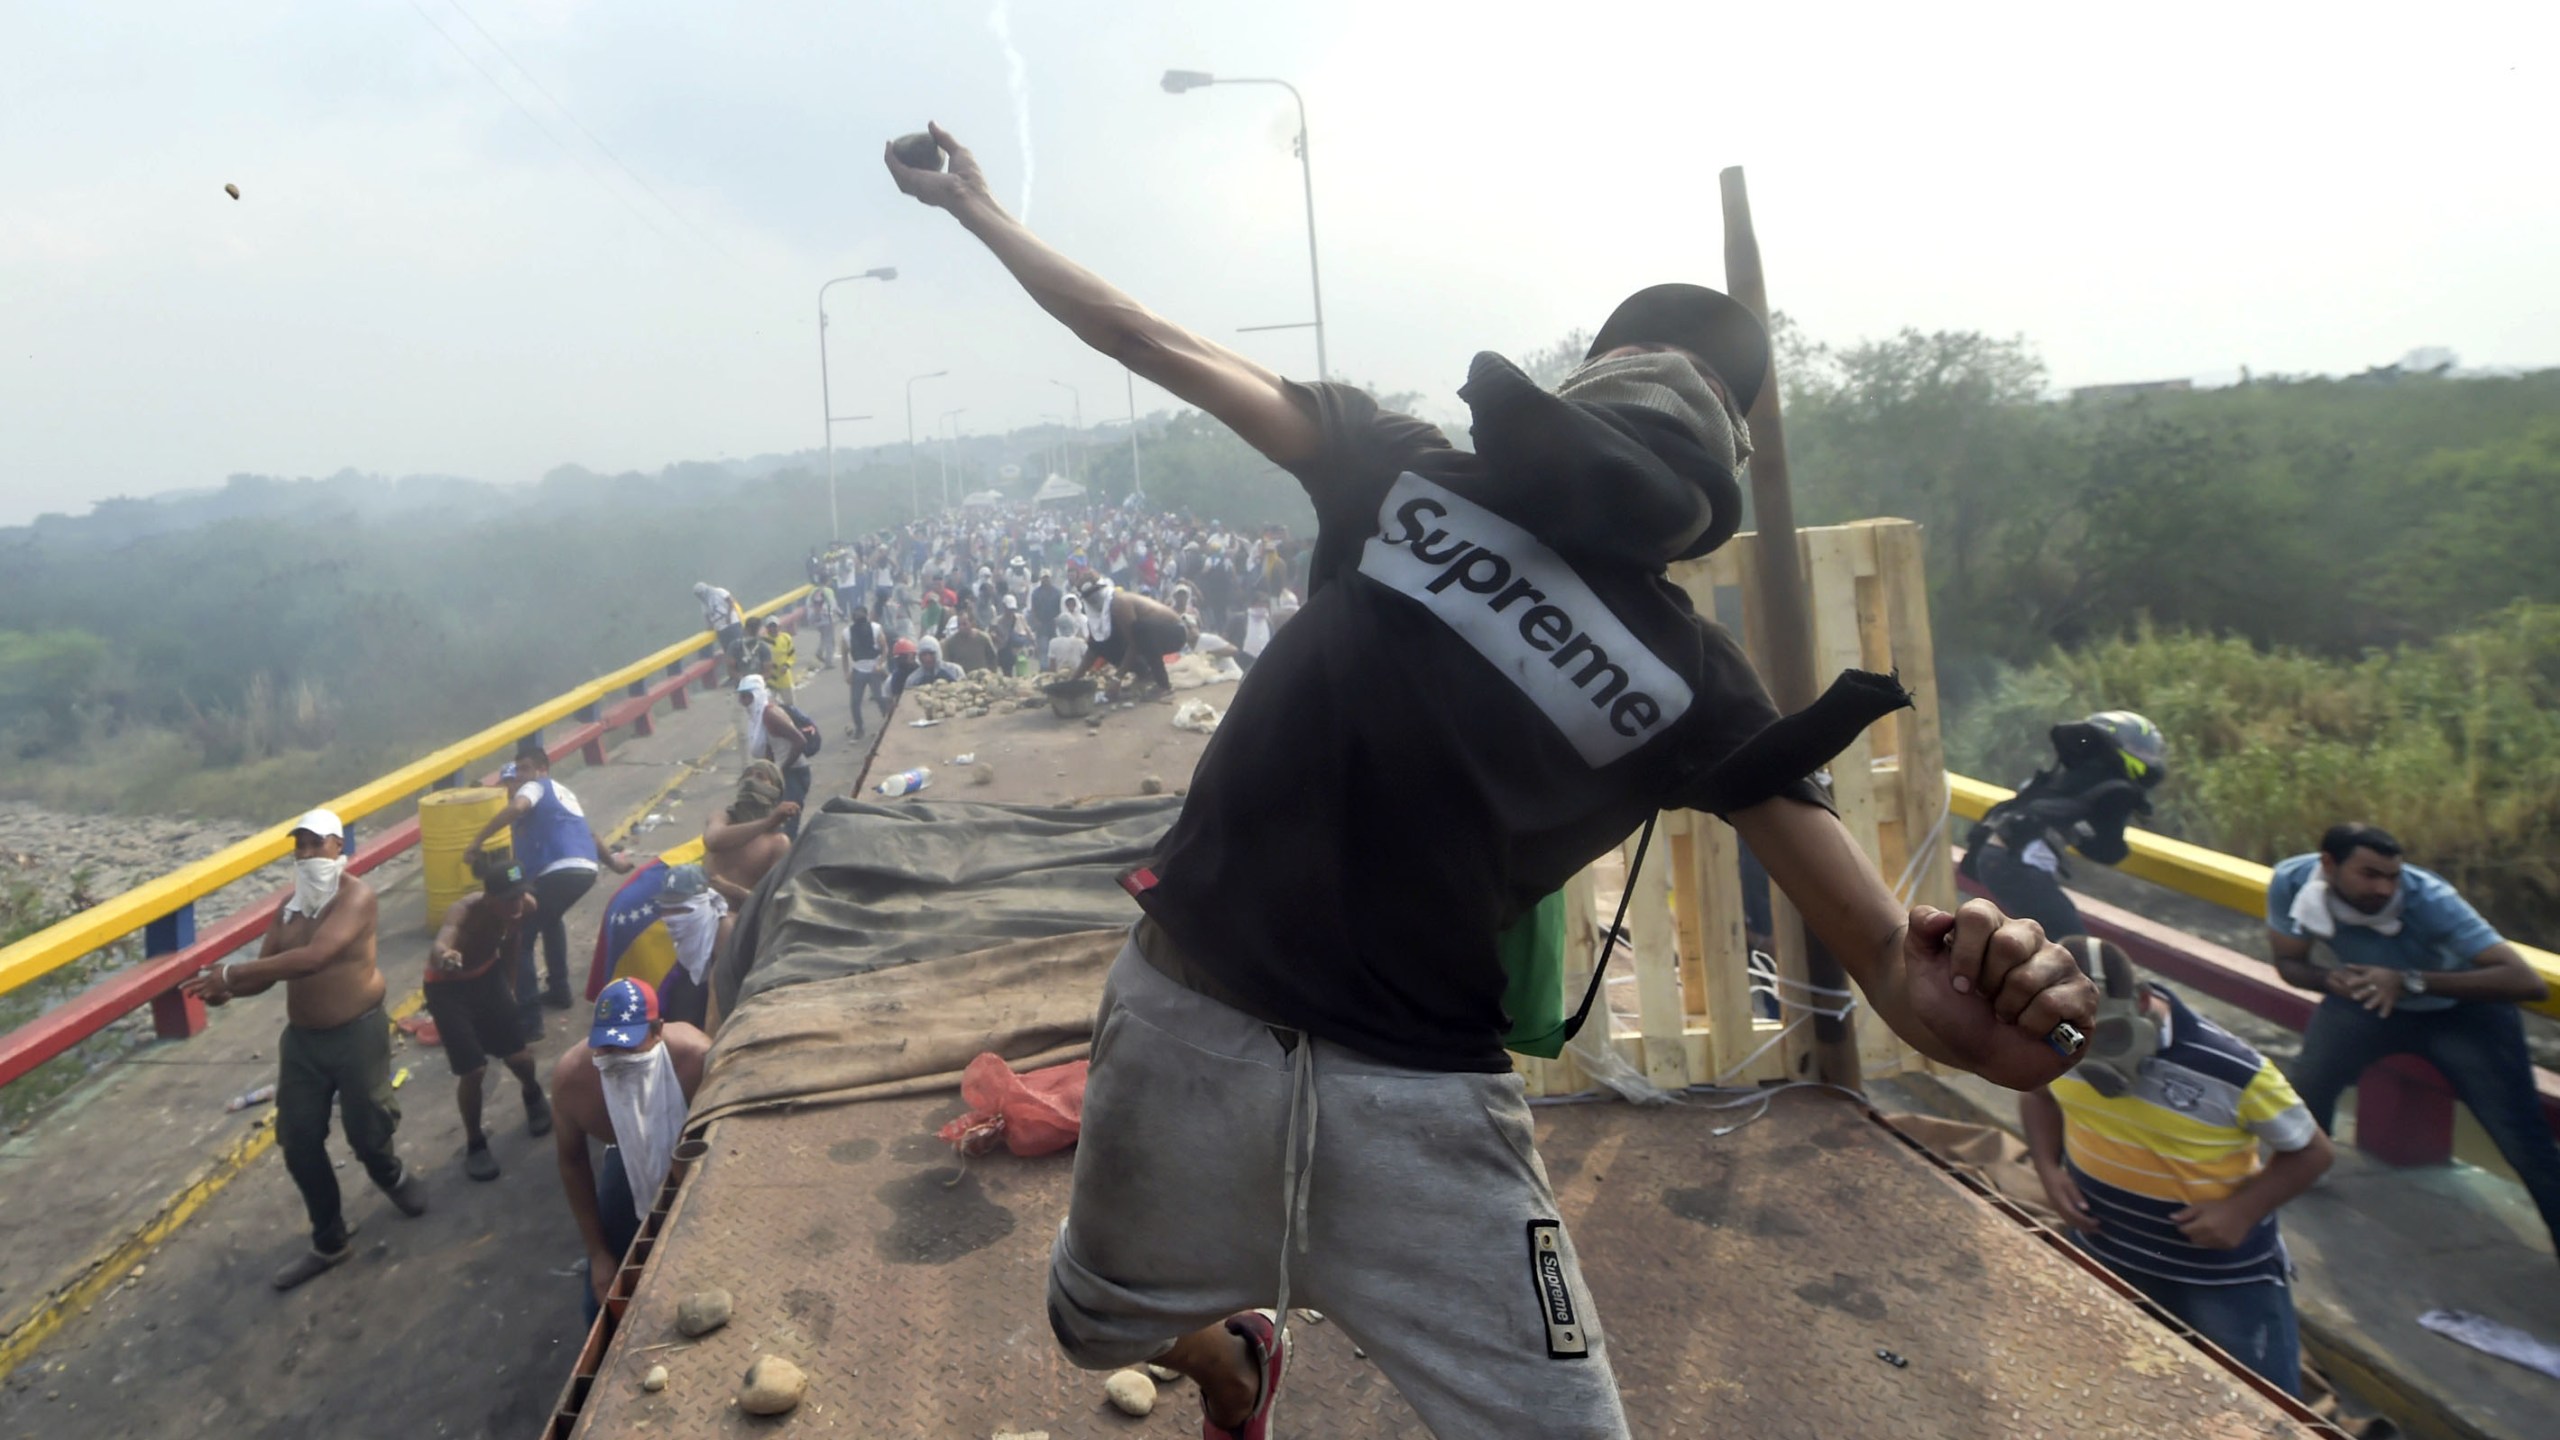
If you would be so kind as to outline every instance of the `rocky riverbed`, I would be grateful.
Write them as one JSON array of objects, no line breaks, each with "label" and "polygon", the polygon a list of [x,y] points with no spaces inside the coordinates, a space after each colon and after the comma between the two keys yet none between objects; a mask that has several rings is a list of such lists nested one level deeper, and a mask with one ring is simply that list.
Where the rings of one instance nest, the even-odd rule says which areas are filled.
[{"label": "rocky riverbed", "polygon": [[[254,827],[241,821],[137,816],[63,814],[21,801],[0,801],[0,884],[16,881],[33,887],[47,912],[58,913],[87,907],[175,867],[208,856],[253,833]],[[217,918],[287,879],[280,864],[274,875],[253,877],[228,889],[199,908],[199,924]]]},{"label": "rocky riverbed", "polygon": [[[105,901],[168,870],[217,852],[255,832],[248,822],[170,817],[62,814],[22,801],[0,801],[0,913],[13,923],[63,916]],[[0,1125],[15,1130],[96,1068],[149,1043],[153,1032],[150,1013],[137,1010],[0,1091]],[[0,1031],[16,1027],[142,956],[138,934],[58,969],[0,997]],[[280,861],[196,902],[200,929],[290,883],[290,865]]]}]

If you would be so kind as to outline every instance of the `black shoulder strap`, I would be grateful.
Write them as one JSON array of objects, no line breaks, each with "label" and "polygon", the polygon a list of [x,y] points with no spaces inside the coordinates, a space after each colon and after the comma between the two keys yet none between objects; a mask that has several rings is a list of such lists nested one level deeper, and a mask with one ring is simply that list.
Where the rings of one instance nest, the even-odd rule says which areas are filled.
[{"label": "black shoulder strap", "polygon": [[1640,875],[1658,815],[1657,811],[1648,817],[1643,826],[1612,925],[1594,965],[1589,984],[1577,1010],[1564,1024],[1564,1036],[1568,1042],[1578,1035],[1602,991],[1616,938],[1624,926],[1629,904]]}]

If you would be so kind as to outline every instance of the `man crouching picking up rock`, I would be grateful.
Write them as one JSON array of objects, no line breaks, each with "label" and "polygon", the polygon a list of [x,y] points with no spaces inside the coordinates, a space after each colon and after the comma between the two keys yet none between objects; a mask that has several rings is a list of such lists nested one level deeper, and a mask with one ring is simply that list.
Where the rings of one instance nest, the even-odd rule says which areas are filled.
[{"label": "man crouching picking up rock", "polygon": [[1734,532],[1744,416],[1768,374],[1766,337],[1736,302],[1699,286],[1655,286],[1618,307],[1582,367],[1550,395],[1497,355],[1477,355],[1465,387],[1477,452],[1347,386],[1295,383],[1161,318],[1047,247],[997,205],[973,156],[937,127],[947,172],[886,163],[906,194],[951,212],[1079,339],[1221,420],[1303,484],[1320,519],[1306,604],[1246,675],[1151,866],[1129,877],[1145,913],[1109,976],[1097,1023],[1070,1213],[1053,1251],[1047,1310],[1072,1360],[1096,1370],[1155,1360],[1200,1382],[1209,1436],[1265,1437],[1286,1351],[1271,1317],[1304,1303],[1342,1323],[1439,1436],[1625,1437],[1604,1339],[1533,1143],[1530,1114],[1507,1054],[1497,933],[1662,807],[1704,809],[1728,817],[1891,1029],[1922,1053],[2019,1089],[2047,1083],[2071,1062],[2045,1039],[2060,1023],[2091,1026],[2096,990],[2038,928],[1976,900],[1956,914],[1901,906],[1807,777],[1907,694],[1891,678],[1851,673],[1803,714],[1780,718],[1738,647],[1666,579],[1667,563],[1704,554]]}]

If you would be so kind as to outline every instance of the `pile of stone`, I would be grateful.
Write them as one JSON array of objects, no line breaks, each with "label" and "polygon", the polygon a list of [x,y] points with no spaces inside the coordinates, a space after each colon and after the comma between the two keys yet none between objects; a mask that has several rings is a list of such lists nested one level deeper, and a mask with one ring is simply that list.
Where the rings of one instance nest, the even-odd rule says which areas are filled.
[{"label": "pile of stone", "polygon": [[937,719],[974,718],[999,710],[1045,708],[1049,702],[1042,688],[1044,677],[1013,677],[986,671],[973,673],[958,681],[946,681],[910,688],[902,698],[902,704],[914,704],[920,712],[907,718]]}]

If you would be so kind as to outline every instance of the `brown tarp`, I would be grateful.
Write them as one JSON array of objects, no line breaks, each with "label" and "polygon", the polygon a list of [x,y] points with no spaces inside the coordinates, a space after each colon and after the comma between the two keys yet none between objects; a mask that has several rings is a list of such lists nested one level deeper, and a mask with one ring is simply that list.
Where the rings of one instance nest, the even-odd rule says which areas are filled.
[{"label": "brown tarp", "polygon": [[839,1104],[956,1088],[967,1062],[982,1052],[994,1051],[1022,1071],[1084,1057],[1105,975],[1128,933],[1116,928],[1023,941],[836,978],[782,986],[759,995],[724,1021],[688,1124],[697,1133],[721,1115],[761,1109]]},{"label": "brown tarp", "polygon": [[1959,1170],[1972,1176],[2048,1226],[2060,1227],[2060,1216],[2052,1209],[2030,1161],[2025,1143],[2017,1136],[1998,1128],[1913,1113],[1885,1114],[1885,1120]]}]

